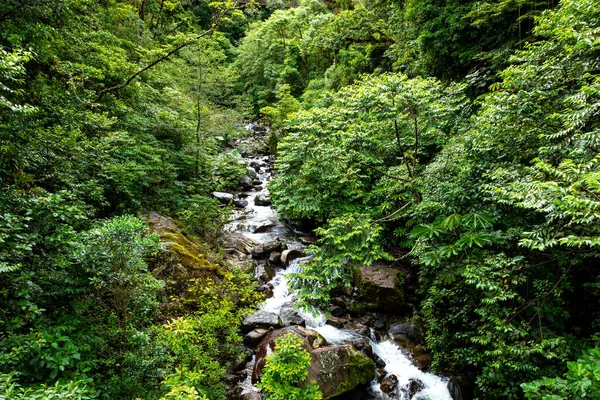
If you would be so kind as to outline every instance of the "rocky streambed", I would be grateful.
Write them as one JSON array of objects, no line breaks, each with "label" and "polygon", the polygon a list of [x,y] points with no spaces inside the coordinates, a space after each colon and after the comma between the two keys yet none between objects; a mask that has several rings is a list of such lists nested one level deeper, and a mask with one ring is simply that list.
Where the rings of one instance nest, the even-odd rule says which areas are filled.
[{"label": "rocky streambed", "polygon": [[213,193],[213,196],[224,202],[233,202],[238,208],[227,228],[228,232],[222,244],[230,261],[253,269],[258,290],[265,292],[267,300],[256,312],[245,319],[242,326],[248,357],[235,364],[226,378],[233,387],[228,396],[233,399],[261,399],[262,395],[254,385],[259,379],[267,356],[275,349],[275,340],[288,332],[302,338],[306,350],[312,355],[308,378],[318,384],[325,398],[350,399],[448,400],[460,397],[457,388],[449,380],[428,372],[431,357],[422,350],[422,338],[419,328],[403,320],[405,312],[404,292],[400,284],[399,271],[384,264],[361,268],[353,288],[338,292],[329,309],[316,315],[304,313],[293,308],[297,298],[287,285],[287,274],[302,271],[302,265],[311,259],[303,253],[307,245],[316,243],[316,238],[292,228],[279,220],[270,205],[268,185],[273,169],[273,158],[269,156],[256,156],[247,158],[249,167],[244,192],[239,194]]}]

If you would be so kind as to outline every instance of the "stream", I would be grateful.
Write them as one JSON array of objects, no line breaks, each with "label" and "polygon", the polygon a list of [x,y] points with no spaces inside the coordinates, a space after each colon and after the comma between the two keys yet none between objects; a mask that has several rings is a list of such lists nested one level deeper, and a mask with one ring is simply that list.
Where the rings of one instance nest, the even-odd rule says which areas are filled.
[{"label": "stream", "polygon": [[[297,310],[299,316],[305,321],[306,327],[315,330],[323,336],[329,344],[346,344],[369,341],[373,350],[386,364],[384,368],[386,376],[393,374],[399,381],[392,397],[383,393],[379,384],[383,378],[373,380],[367,389],[368,397],[360,397],[368,399],[403,400],[452,400],[447,387],[448,379],[420,370],[411,359],[408,351],[404,350],[391,339],[385,339],[378,342],[373,332],[367,337],[349,329],[340,329],[326,323],[327,317],[322,313],[314,315]],[[254,187],[243,194],[247,204],[243,209],[236,211],[226,229],[244,236],[259,244],[275,239],[279,239],[287,244],[287,248],[302,250],[307,247],[300,239],[307,235],[296,231],[277,219],[277,215],[270,205],[257,205],[265,204],[264,199],[269,197],[268,183],[272,176],[273,166],[272,155],[247,158],[248,163],[256,172]],[[286,311],[292,310],[296,300],[295,295],[288,287],[287,274],[302,271],[302,265],[311,258],[304,256],[291,261],[286,269],[279,269],[268,284],[272,289],[272,294],[259,309],[281,315]],[[243,384],[244,393],[253,393],[248,398],[258,398],[258,390],[251,384],[249,372],[248,377]],[[255,268],[255,278],[259,278],[264,272],[264,266]],[[253,360],[246,367],[250,373],[253,367]],[[416,389],[414,382],[420,382]],[[345,398],[343,395],[337,398]]]}]

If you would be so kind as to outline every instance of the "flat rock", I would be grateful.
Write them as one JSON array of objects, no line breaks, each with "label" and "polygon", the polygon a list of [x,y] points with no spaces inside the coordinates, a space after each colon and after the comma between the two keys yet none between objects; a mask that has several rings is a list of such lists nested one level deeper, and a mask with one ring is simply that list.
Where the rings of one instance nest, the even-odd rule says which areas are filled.
[{"label": "flat rock", "polygon": [[251,331],[245,335],[244,339],[244,343],[249,346],[253,347],[259,344],[262,339],[267,335],[269,331],[267,329],[259,328]]},{"label": "flat rock", "polygon": [[257,225],[253,227],[252,231],[254,232],[252,233],[263,233],[268,231],[271,227],[275,226],[275,222],[271,220],[265,220],[257,223]]},{"label": "flat rock", "polygon": [[221,204],[230,204],[234,199],[234,195],[229,193],[223,192],[219,192],[215,191],[211,193],[211,196],[218,200]]},{"label": "flat rock", "polygon": [[244,320],[241,327],[242,331],[247,333],[253,330],[261,328],[263,329],[280,328],[282,327],[282,322],[280,318],[277,314],[261,310],[256,312],[248,317]]},{"label": "flat rock", "polygon": [[260,258],[267,255],[274,251],[281,251],[284,247],[283,243],[277,239],[273,240],[270,240],[256,246],[252,249],[252,256],[255,258]]}]

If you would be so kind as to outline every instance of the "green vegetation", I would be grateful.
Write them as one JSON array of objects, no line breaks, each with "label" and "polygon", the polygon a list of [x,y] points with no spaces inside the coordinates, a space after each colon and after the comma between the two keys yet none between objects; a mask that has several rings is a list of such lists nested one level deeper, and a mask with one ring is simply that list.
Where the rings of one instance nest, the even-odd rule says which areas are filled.
[{"label": "green vegetation", "polygon": [[[415,319],[421,321],[435,371],[472,378],[477,399],[597,398],[599,390],[597,336],[600,319],[600,165],[600,6],[596,0],[520,1],[362,0],[279,2],[278,7],[200,0],[3,0],[0,9],[0,398],[225,399],[224,373],[241,351],[237,327],[244,314],[260,300],[248,273],[223,261],[217,240],[231,210],[209,196],[212,191],[235,191],[248,170],[234,142],[245,137],[244,123],[258,118],[272,126],[267,142],[276,159],[277,173],[270,186],[273,203],[282,218],[312,223],[321,243],[309,249],[316,258],[290,280],[304,307],[326,305],[339,287],[350,286],[358,268],[382,260],[402,270],[407,286],[416,289]],[[270,359],[261,385],[270,398],[319,398],[306,379],[306,354],[288,337]],[[280,375],[284,365],[293,365],[293,376]]]},{"label": "green vegetation", "polygon": [[310,353],[303,348],[303,340],[291,332],[280,337],[275,341],[276,345],[274,352],[268,356],[261,377],[261,381],[257,386],[266,394],[266,398],[272,400],[319,400],[323,398],[318,386],[313,383],[305,383],[308,373],[308,368],[311,358]]}]

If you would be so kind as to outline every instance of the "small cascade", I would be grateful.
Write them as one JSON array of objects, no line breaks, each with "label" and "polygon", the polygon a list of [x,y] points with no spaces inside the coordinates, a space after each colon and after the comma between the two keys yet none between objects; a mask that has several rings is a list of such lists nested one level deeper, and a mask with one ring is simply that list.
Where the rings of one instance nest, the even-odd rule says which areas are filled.
[{"label": "small cascade", "polygon": [[[332,345],[351,343],[370,343],[374,351],[386,364],[384,369],[388,377],[394,374],[398,380],[395,394],[389,395],[382,392],[379,381],[375,380],[371,383],[369,390],[372,399],[393,400],[452,400],[447,387],[447,380],[430,373],[419,370],[400,346],[390,340],[378,342],[348,329],[342,329],[326,324],[327,318],[321,311],[314,314],[298,309],[298,313],[305,322],[306,327],[317,331]],[[257,205],[257,199],[269,196],[267,185],[272,175],[272,159],[267,156],[248,158],[248,162],[256,172],[255,184],[254,188],[246,192],[247,205],[243,210],[237,211],[232,220],[228,225],[228,229],[241,234],[260,244],[273,239],[284,240],[289,249],[302,249],[306,247],[298,241],[298,234],[277,219],[275,211],[268,205]],[[272,294],[259,309],[280,315],[282,311],[291,309],[298,299],[288,285],[288,274],[302,272],[302,265],[310,260],[312,256],[306,256],[291,261],[286,269],[279,269],[270,282]],[[255,356],[247,366],[248,377],[242,385],[245,393],[257,393],[257,389],[252,385],[250,377],[255,360]]]}]

